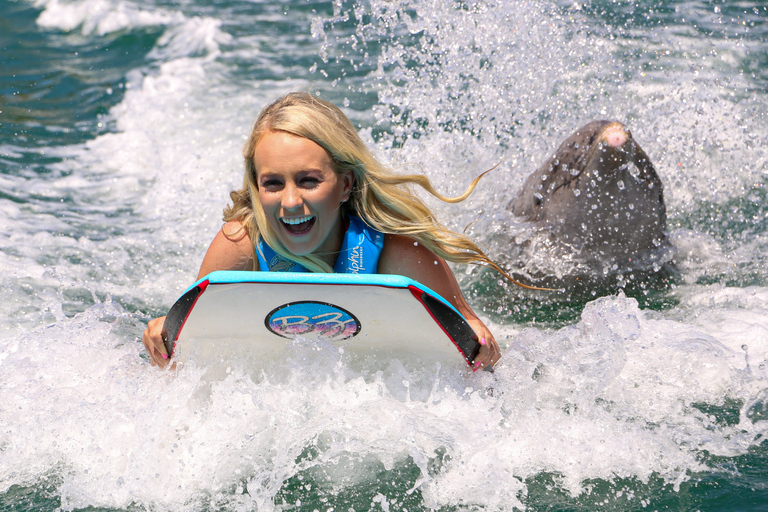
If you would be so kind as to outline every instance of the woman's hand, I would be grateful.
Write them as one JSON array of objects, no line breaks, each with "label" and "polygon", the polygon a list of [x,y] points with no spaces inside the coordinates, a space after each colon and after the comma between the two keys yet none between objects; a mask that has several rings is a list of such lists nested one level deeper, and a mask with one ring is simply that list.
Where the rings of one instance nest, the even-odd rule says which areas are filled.
[{"label": "woman's hand", "polygon": [[475,371],[488,368],[492,369],[501,356],[500,349],[493,335],[481,320],[476,317],[467,317],[467,321],[476,333],[477,339],[481,346],[480,350],[473,362],[473,370]]},{"label": "woman's hand", "polygon": [[165,367],[169,361],[169,356],[165,348],[164,339],[167,335],[163,330],[164,322],[166,317],[164,316],[149,321],[148,325],[143,334],[142,341],[148,354],[149,354],[152,366],[156,366]]}]

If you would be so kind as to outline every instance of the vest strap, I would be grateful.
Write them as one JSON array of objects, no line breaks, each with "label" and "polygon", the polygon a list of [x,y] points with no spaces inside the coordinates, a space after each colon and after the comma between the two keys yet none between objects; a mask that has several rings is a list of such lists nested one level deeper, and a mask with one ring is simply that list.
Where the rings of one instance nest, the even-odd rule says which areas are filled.
[{"label": "vest strap", "polygon": [[[373,274],[377,273],[378,262],[384,243],[384,235],[368,226],[357,216],[350,216],[348,228],[343,239],[341,248],[334,266],[334,273]],[[278,254],[259,236],[256,253],[261,271],[284,272],[307,272],[306,268],[292,260],[286,259]]]}]

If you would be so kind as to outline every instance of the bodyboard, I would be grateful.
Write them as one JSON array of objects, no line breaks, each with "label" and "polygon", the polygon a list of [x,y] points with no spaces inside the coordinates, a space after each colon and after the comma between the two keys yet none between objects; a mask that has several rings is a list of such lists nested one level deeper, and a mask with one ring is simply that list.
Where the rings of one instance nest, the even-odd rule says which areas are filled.
[{"label": "bodyboard", "polygon": [[170,309],[164,324],[166,348],[175,359],[183,361],[193,358],[199,362],[214,361],[228,357],[264,360],[279,355],[291,339],[322,340],[363,357],[417,357],[425,359],[456,360],[460,357],[471,365],[480,348],[473,330],[462,315],[442,297],[419,283],[403,276],[376,274],[333,274],[274,272],[216,271],[203,278],[189,288]]}]

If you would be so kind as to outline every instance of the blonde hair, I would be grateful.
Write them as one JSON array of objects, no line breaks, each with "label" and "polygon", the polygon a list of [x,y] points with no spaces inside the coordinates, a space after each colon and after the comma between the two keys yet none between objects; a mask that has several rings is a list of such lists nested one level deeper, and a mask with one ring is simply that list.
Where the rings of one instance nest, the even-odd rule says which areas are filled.
[{"label": "blonde hair", "polygon": [[483,264],[496,270],[516,284],[526,287],[513,279],[495,263],[468,237],[454,232],[440,224],[426,204],[409,189],[409,185],[418,185],[433,196],[445,202],[454,203],[462,201],[469,196],[484,173],[477,177],[463,194],[454,198],[445,197],[435,190],[429,180],[424,175],[397,175],[378,162],[360,138],[350,121],[337,106],[307,93],[293,92],[280,98],[268,106],[260,113],[243,148],[245,170],[243,188],[231,192],[232,205],[225,208],[224,221],[239,220],[249,233],[254,249],[254,262],[258,236],[262,236],[267,244],[283,257],[296,262],[313,272],[333,272],[332,268],[317,255],[298,256],[291,253],[281,244],[277,236],[269,226],[259,199],[258,184],[254,162],[255,148],[265,134],[271,131],[281,131],[311,140],[326,150],[331,157],[336,172],[340,174],[351,171],[354,177],[354,186],[349,200],[342,205],[342,213],[355,215],[372,228],[382,233],[406,235],[414,239],[440,257],[450,262]]}]

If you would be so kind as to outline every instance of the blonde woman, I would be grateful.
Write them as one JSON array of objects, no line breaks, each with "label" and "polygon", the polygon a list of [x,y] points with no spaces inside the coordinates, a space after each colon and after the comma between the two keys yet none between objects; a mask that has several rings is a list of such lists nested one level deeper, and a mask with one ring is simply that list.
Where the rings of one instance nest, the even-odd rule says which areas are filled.
[{"label": "blonde woman", "polygon": [[[275,101],[261,112],[243,149],[245,168],[243,188],[230,193],[233,204],[224,211],[225,224],[211,243],[200,267],[198,279],[217,270],[342,272],[392,274],[402,275],[418,281],[441,295],[463,315],[476,333],[481,349],[474,362],[476,368],[492,366],[500,356],[499,348],[491,332],[467,304],[446,261],[485,264],[501,271],[471,240],[440,225],[426,205],[408,189],[416,184],[443,201],[459,202],[470,194],[480,177],[474,181],[467,192],[458,198],[446,198],[435,191],[426,177],[418,175],[397,175],[384,168],[371,154],[348,119],[336,106],[306,93],[291,93]],[[166,366],[169,357],[164,347],[162,329],[165,316],[150,321],[142,337],[153,365]]]}]

